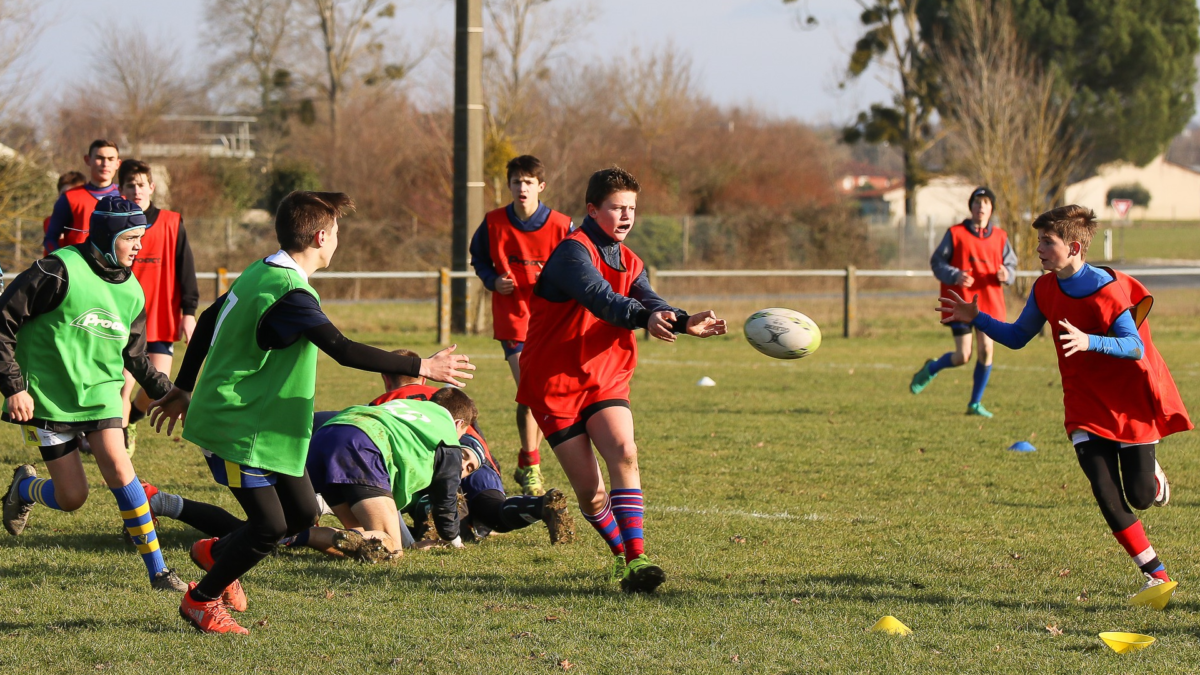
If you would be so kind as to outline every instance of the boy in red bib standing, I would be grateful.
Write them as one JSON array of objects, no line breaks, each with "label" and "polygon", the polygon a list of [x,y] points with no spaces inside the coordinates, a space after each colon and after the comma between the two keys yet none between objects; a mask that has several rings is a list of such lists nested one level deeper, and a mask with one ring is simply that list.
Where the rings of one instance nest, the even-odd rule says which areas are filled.
[{"label": "boy in red bib standing", "polygon": [[[142,249],[132,268],[145,294],[147,321],[147,356],[158,371],[171,373],[175,341],[182,339],[188,343],[196,325],[196,312],[199,302],[199,292],[193,256],[180,213],[156,207],[152,202],[155,186],[150,166],[140,160],[127,160],[120,166],[118,182],[122,196],[138,205],[143,211],[150,226],[142,241]],[[134,382],[127,372],[122,397],[127,403],[126,420],[126,449],[131,456],[136,448],[136,425],[143,417],[151,401],[143,389],[131,403],[129,398]]]},{"label": "boy in red bib standing", "polygon": [[[545,188],[544,167],[536,157],[525,155],[514,158],[507,164],[507,181],[513,200],[508,206],[489,212],[473,237],[470,247],[471,263],[482,282],[492,293],[494,336],[500,342],[515,381],[520,384],[520,360],[530,320],[530,303],[534,287],[549,255],[570,231],[572,224],[571,218],[541,203],[539,196]],[[525,495],[539,496],[545,493],[540,466],[539,448],[542,436],[528,407],[518,402],[516,418],[521,445],[514,477]]]},{"label": "boy in red bib standing", "polygon": [[1071,204],[1040,215],[1032,225],[1039,233],[1038,254],[1047,273],[1038,279],[1018,320],[1009,325],[980,311],[978,301],[968,302],[951,289],[942,299],[943,322],[965,322],[1013,350],[1025,346],[1048,320],[1057,332],[1055,343],[1064,394],[1065,426],[1104,517],[1114,535],[1148,580],[1132,600],[1133,604],[1149,604],[1175,588],[1132,508],[1167,505],[1170,486],[1155,456],[1156,446],[1163,437],[1193,428],[1167,366],[1153,345],[1149,325],[1145,320],[1153,301],[1143,284],[1121,272],[1089,265],[1083,260],[1097,225],[1092,210]]},{"label": "boy in red bib standing", "polygon": [[[615,558],[613,570],[625,592],[653,592],[665,579],[665,572],[644,555],[643,528],[644,507],[632,416],[629,404],[630,383],[637,360],[636,329],[646,329],[656,338],[671,343],[679,333],[705,338],[726,333],[726,324],[710,311],[690,315],[668,304],[651,289],[641,260],[622,243],[633,227],[639,184],[631,174],[615,166],[592,174],[586,192],[587,219],[553,251],[535,288],[530,305],[532,312],[517,400],[529,407],[573,487],[582,513],[605,540]],[[607,492],[593,446],[607,467],[613,490]]]},{"label": "boy in red bib standing", "polygon": [[[1017,256],[1008,241],[1006,233],[990,222],[995,202],[994,194],[986,187],[978,187],[969,198],[970,218],[950,228],[931,258],[931,267],[935,276],[941,283],[941,296],[952,290],[968,300],[977,299],[980,311],[1002,319],[1006,317],[1004,285],[1010,285],[1015,278]],[[910,392],[919,394],[942,369],[964,365],[972,355],[972,328],[965,323],[951,322],[950,326],[955,342],[955,351],[944,353],[940,358],[928,360],[910,381]],[[990,418],[994,415],[983,406],[982,398],[990,377],[993,355],[993,342],[985,333],[975,330],[978,340],[977,362],[973,375],[973,388],[966,414]]]},{"label": "boy in red bib standing", "polygon": [[121,162],[117,145],[109,140],[99,139],[92,142],[84,159],[88,169],[88,183],[67,190],[60,195],[54,206],[49,220],[45,227],[43,247],[47,255],[62,247],[85,243],[88,239],[90,218],[100,198],[119,196],[119,186],[114,182]]}]

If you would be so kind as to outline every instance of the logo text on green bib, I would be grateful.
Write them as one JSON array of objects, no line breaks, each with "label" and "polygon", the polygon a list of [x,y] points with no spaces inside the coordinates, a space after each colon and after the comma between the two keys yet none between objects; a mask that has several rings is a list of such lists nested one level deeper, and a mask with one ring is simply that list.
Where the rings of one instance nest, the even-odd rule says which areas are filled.
[{"label": "logo text on green bib", "polygon": [[70,323],[73,327],[77,327],[100,338],[115,340],[128,340],[128,327],[113,313],[103,309],[94,308],[86,311]]}]

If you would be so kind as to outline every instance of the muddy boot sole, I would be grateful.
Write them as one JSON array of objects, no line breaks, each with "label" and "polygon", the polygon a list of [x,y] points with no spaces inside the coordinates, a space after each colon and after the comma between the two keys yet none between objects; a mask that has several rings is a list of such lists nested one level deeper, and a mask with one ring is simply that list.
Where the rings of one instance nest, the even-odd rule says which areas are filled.
[{"label": "muddy boot sole", "polygon": [[575,523],[569,512],[568,502],[564,493],[557,489],[552,489],[546,492],[542,513],[542,520],[546,523],[551,545],[572,543],[575,539]]},{"label": "muddy boot sole", "polygon": [[333,535],[333,546],[348,557],[363,562],[372,564],[388,560],[392,553],[380,539],[368,539],[358,532],[353,530],[341,530]]}]

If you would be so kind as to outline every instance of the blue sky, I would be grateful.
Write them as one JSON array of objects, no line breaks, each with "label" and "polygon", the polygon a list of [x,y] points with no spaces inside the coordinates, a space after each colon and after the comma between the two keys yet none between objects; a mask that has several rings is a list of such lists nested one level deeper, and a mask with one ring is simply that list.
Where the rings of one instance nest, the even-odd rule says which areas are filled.
[{"label": "blue sky", "polygon": [[[795,25],[796,7],[777,0],[604,0],[602,13],[572,51],[581,58],[602,56],[606,49],[627,49],[634,44],[647,49],[670,41],[692,56],[702,89],[723,105],[751,103],[772,114],[819,122],[845,122],[868,103],[888,97],[886,88],[869,75],[841,92],[835,86],[857,34],[858,5],[852,0],[810,0],[810,6],[822,23],[813,31],[800,31]],[[72,82],[86,76],[89,49],[96,39],[92,26],[107,19],[139,22],[178,46],[185,68],[203,68],[197,28],[202,24],[204,0],[44,0],[41,11],[54,23],[47,29],[32,56],[32,64],[43,73],[43,82]],[[452,45],[454,9],[452,0],[412,0],[400,4],[397,20],[403,40],[432,40]],[[447,58],[428,58],[417,71],[425,81],[446,75]],[[550,6],[579,7],[587,0],[554,0]],[[38,93],[52,95],[56,87]]]}]

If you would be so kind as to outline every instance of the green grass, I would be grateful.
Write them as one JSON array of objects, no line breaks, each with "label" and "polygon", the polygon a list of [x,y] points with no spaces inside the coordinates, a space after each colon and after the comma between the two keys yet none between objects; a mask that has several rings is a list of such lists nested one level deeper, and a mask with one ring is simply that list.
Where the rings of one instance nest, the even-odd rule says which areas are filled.
[{"label": "green grass", "polygon": [[[1200,260],[1200,223],[1194,222],[1166,223],[1138,223],[1128,228],[1114,228],[1113,256],[1132,260],[1149,258]],[[1091,249],[1093,255],[1102,255],[1103,245],[1103,233],[1099,232]],[[1105,229],[1105,224],[1101,224],[1101,229]]]},{"label": "green grass", "polygon": [[[829,334],[818,355],[799,362],[774,362],[753,352],[740,337],[644,344],[633,395],[647,501],[648,550],[670,576],[656,597],[625,597],[605,581],[606,550],[581,519],[580,542],[551,550],[540,525],[459,551],[415,553],[390,566],[365,566],[292,550],[267,560],[243,579],[252,607],[241,619],[253,632],[244,639],[197,635],[177,617],[178,597],[149,591],[139,559],[118,537],[118,513],[92,465],[93,499],[74,515],[36,509],[25,535],[0,539],[0,672],[362,672],[471,673],[559,672],[586,673],[858,673],[1179,672],[1200,670],[1200,602],[1195,600],[1200,558],[1200,449],[1194,433],[1169,439],[1160,452],[1175,489],[1172,505],[1144,514],[1150,538],[1182,586],[1173,605],[1163,614],[1126,604],[1142,578],[1105,528],[1062,430],[1061,395],[1051,347],[1042,340],[1017,353],[1001,350],[986,401],[995,420],[964,417],[971,369],[947,370],[918,398],[906,392],[911,371],[951,343],[945,332],[925,322],[891,335],[876,318],[878,337],[848,341]],[[198,451],[187,444],[143,435],[135,461],[143,477],[191,497],[237,509],[229,494],[210,480]],[[460,341],[480,366],[470,388],[501,462],[513,463],[512,384],[496,344],[481,336]],[[361,338],[434,350],[424,309],[378,305],[331,308],[336,320]],[[1189,403],[1200,400],[1199,320],[1171,312],[1174,295],[1160,300],[1155,335]],[[318,407],[327,408],[369,400],[379,388],[375,376],[340,369],[322,356]],[[168,562],[195,580],[186,550],[198,533],[165,519],[160,533]],[[1140,653],[1118,657],[1095,637],[1106,629],[1150,633],[1159,642]],[[0,466],[35,459],[12,429],[0,445]],[[905,639],[865,631],[882,615],[893,614],[915,631]],[[1033,440],[1038,452],[1018,455],[1004,449],[1016,440]],[[549,484],[564,485],[562,474],[546,452]],[[714,389],[693,386],[704,374],[717,380]]]}]

